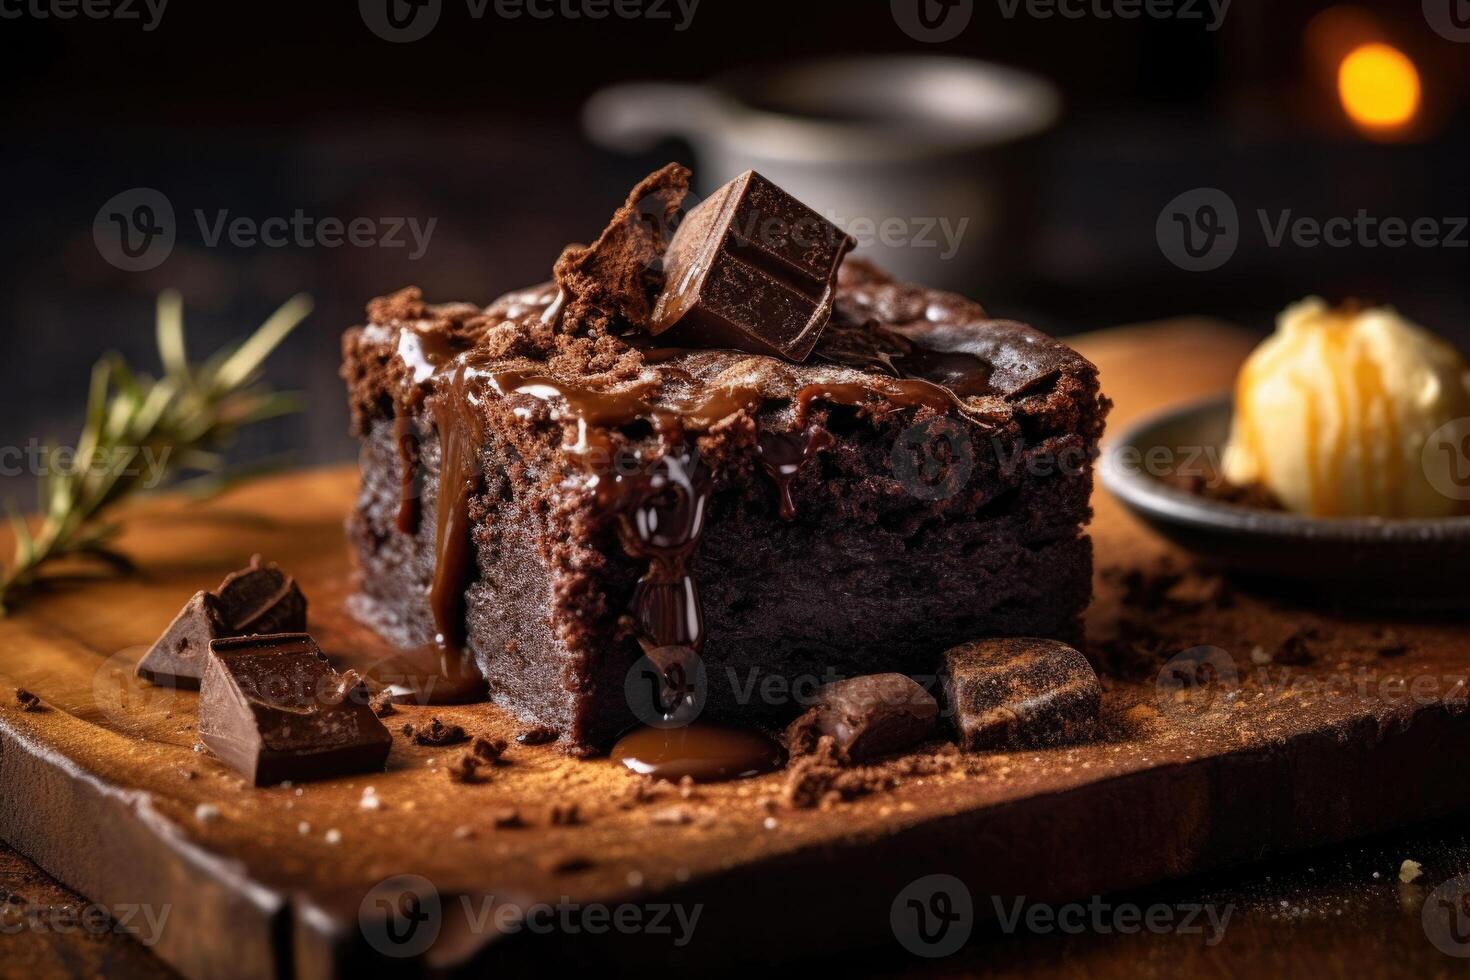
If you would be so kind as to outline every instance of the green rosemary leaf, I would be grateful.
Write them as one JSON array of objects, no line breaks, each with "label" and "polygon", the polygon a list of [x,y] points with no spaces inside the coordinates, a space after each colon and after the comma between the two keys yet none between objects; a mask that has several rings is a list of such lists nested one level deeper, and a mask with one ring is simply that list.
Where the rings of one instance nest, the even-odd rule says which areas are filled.
[{"label": "green rosemary leaf", "polygon": [[312,309],[309,299],[299,295],[286,303],[243,343],[220,350],[196,367],[187,361],[181,300],[175,291],[167,291],[158,298],[156,334],[164,375],[157,379],[133,371],[118,354],[101,357],[91,372],[84,422],[70,468],[57,469],[57,454],[48,448],[40,480],[41,521],[34,531],[12,507],[10,516],[16,548],[10,566],[0,565],[0,617],[28,590],[41,584],[47,564],[65,557],[93,559],[120,571],[132,571],[132,562],[109,544],[121,526],[103,517],[112,506],[152,488],[154,481],[187,471],[205,470],[207,481],[189,489],[218,489],[275,466],[271,460],[249,470],[227,471],[219,449],[229,444],[241,427],[299,410],[299,396],[276,392],[255,380],[266,359]]}]

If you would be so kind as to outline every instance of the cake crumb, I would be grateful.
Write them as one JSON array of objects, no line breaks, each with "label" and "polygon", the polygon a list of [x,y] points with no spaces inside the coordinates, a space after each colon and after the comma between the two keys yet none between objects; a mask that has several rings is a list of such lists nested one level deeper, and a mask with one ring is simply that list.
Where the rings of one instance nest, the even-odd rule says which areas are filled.
[{"label": "cake crumb", "polygon": [[491,812],[490,819],[493,826],[497,828],[516,828],[524,826],[520,811],[515,807],[503,807]]},{"label": "cake crumb", "polygon": [[472,751],[475,756],[486,762],[503,762],[502,757],[508,746],[507,742],[502,739],[492,740],[483,736],[475,738],[472,744]]},{"label": "cake crumb", "polygon": [[405,734],[410,735],[418,745],[441,747],[460,743],[467,740],[468,736],[461,726],[450,724],[446,725],[439,717],[435,716],[427,727],[419,728],[410,732],[411,726],[405,726]]},{"label": "cake crumb", "polygon": [[195,808],[195,817],[198,822],[203,823],[211,823],[219,819],[221,812],[218,807],[212,804],[202,803]]},{"label": "cake crumb", "polygon": [[311,826],[309,822],[305,821],[300,821],[297,826],[298,834],[302,836],[306,836],[310,834],[311,830]]},{"label": "cake crumb", "polygon": [[371,696],[368,703],[375,715],[380,718],[389,716],[398,713],[393,701],[392,691],[385,689]]},{"label": "cake crumb", "polygon": [[17,687],[14,692],[16,701],[20,709],[25,712],[35,712],[42,709],[42,703],[39,697],[26,689]]},{"label": "cake crumb", "polygon": [[573,874],[588,870],[594,866],[593,859],[580,855],[567,855],[563,856],[549,855],[541,863],[546,870],[555,874]]},{"label": "cake crumb", "polygon": [[515,737],[515,741],[520,744],[530,746],[546,744],[557,739],[560,735],[556,730],[547,726],[537,725],[519,732]]},{"label": "cake crumb", "polygon": [[472,784],[481,782],[485,779],[481,772],[484,762],[480,757],[470,753],[465,753],[454,763],[447,767],[446,771],[451,781],[463,784]]},{"label": "cake crumb", "polygon": [[1410,859],[1405,859],[1402,864],[1399,871],[1399,881],[1406,884],[1411,883],[1422,877],[1423,871],[1422,865],[1418,862]]},{"label": "cake crumb", "polygon": [[339,844],[342,839],[342,835],[339,829],[333,828],[325,832],[324,839],[327,844],[334,845]]},{"label": "cake crumb", "polygon": [[377,795],[374,786],[368,786],[364,790],[359,803],[361,809],[375,811],[381,809],[383,805],[381,800]]}]

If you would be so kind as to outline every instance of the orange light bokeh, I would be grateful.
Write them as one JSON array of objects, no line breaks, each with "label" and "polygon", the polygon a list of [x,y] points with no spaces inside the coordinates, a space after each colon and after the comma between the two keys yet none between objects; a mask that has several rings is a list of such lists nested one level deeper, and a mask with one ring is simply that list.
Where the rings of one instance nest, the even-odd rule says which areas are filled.
[{"label": "orange light bokeh", "polygon": [[1412,61],[1401,51],[1385,43],[1373,42],[1356,47],[1342,59],[1337,71],[1337,87],[1343,109],[1355,125],[1370,135],[1389,136],[1407,129],[1418,113],[1422,96],[1419,72]]}]

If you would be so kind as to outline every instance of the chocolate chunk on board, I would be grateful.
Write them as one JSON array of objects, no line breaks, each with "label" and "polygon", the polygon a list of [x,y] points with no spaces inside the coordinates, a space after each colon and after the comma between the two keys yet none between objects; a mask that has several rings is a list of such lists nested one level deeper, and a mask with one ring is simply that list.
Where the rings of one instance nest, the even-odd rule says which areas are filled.
[{"label": "chocolate chunk on board", "polygon": [[935,698],[909,677],[899,673],[885,673],[851,678],[824,685],[817,690],[814,705],[788,726],[786,734],[789,750],[794,754],[812,751],[817,737],[831,735],[837,749],[848,761],[860,761],[900,751],[922,740],[932,731],[939,710]]},{"label": "chocolate chunk on board", "polygon": [[301,632],[306,630],[307,601],[293,578],[273,563],[263,563],[257,554],[246,568],[230,573],[214,591],[199,591],[188,602],[138,664],[137,675],[151,682],[185,688],[197,688],[203,673],[211,640],[254,634]]},{"label": "chocolate chunk on board", "polygon": [[753,171],[745,172],[688,213],[676,231],[664,257],[664,286],[655,306],[650,332],[656,336],[669,331],[671,341],[692,346],[723,347],[805,361],[830,318],[836,291],[837,269],[855,241],[826,219]]},{"label": "chocolate chunk on board", "polygon": [[971,642],[945,651],[939,678],[961,746],[967,751],[1045,746],[1070,741],[1090,733],[1094,725],[1103,692],[1096,674],[1082,653],[1056,640],[1032,638],[1001,638]]},{"label": "chocolate chunk on board", "polygon": [[382,770],[393,740],[368,703],[368,692],[354,673],[338,675],[309,634],[286,633],[213,640],[200,694],[198,726],[199,738],[210,751],[257,786],[273,785],[286,780],[302,781]]}]

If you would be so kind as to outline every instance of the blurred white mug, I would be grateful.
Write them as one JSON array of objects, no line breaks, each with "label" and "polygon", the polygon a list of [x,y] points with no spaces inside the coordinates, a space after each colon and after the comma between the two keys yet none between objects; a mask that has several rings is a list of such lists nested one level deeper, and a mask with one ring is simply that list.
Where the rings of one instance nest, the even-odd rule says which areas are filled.
[{"label": "blurred white mug", "polygon": [[707,193],[746,169],[755,169],[844,228],[859,241],[859,251],[900,277],[976,295],[1023,267],[1034,221],[1030,188],[1036,138],[1055,124],[1060,100],[1053,85],[1031,74],[983,62],[938,56],[874,56],[820,60],[724,76],[708,84],[628,83],[601,90],[584,107],[583,123],[592,140],[628,153],[647,149],[663,138],[679,137],[694,145],[699,193]]}]

